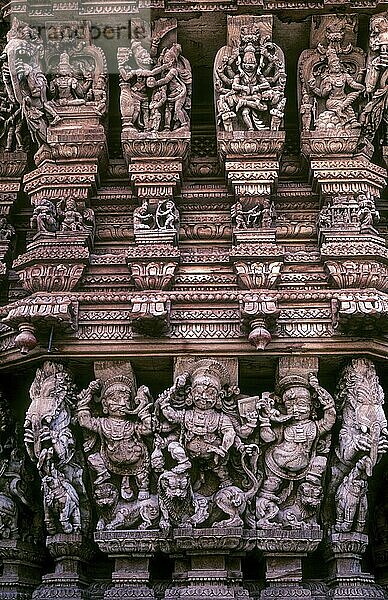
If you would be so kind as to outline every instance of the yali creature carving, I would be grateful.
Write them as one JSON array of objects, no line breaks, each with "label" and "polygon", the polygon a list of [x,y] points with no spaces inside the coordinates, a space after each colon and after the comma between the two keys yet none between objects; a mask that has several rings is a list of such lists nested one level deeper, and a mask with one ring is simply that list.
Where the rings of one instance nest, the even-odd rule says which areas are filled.
[{"label": "yali creature carving", "polygon": [[88,529],[89,521],[89,510],[83,478],[83,459],[77,447],[72,430],[72,418],[76,396],[71,374],[62,364],[47,361],[37,371],[30,389],[31,403],[26,414],[24,426],[24,438],[27,451],[32,461],[36,464],[41,478],[46,526],[49,534],[64,533],[79,533]]},{"label": "yali creature carving", "polygon": [[368,481],[376,464],[388,450],[388,437],[387,420],[383,410],[384,394],[378,378],[374,364],[369,359],[355,358],[342,371],[335,396],[339,409],[342,409],[342,422],[332,461],[329,495],[332,502],[334,499],[335,515],[332,519],[334,532],[364,532],[366,522]]}]

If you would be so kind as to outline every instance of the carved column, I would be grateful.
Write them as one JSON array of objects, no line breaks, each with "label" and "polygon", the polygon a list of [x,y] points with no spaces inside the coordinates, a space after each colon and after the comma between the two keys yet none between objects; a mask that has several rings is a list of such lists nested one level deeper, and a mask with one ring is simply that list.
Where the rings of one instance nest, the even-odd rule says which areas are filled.
[{"label": "carved column", "polygon": [[[363,77],[365,61],[364,51],[356,46],[358,21],[355,15],[326,15],[312,19],[311,40],[311,49],[303,52],[299,60],[299,81],[298,86],[301,120],[301,149],[309,161],[312,179],[321,196],[321,206],[317,225],[320,250],[325,270],[333,287],[370,289],[366,293],[372,303],[380,302],[377,290],[386,290],[387,260],[388,256],[385,240],[374,227],[379,218],[375,203],[385,185],[387,171],[371,162],[373,147],[367,138],[365,121],[370,113],[366,106],[361,110],[362,99],[366,90],[370,94],[370,57],[367,64],[367,74],[365,82]],[[343,320],[341,307],[336,311],[335,324],[342,331],[358,330],[358,325],[365,311],[356,307],[358,301],[353,292],[349,291],[345,295],[356,308]],[[372,328],[378,329],[379,325],[370,317]]]},{"label": "carved column", "polygon": [[0,597],[8,600],[21,600],[30,599],[33,592],[40,582],[42,568],[46,557],[43,546],[41,517],[38,497],[39,493],[39,485],[26,455],[20,430],[13,415],[6,399],[0,393],[1,425],[0,443],[1,447],[0,504],[0,555],[2,563],[2,572],[0,578]]},{"label": "carved column", "polygon": [[85,563],[91,558],[93,551],[89,538],[91,513],[84,481],[83,457],[74,436],[74,406],[76,399],[72,375],[62,364],[46,361],[37,372],[30,389],[31,402],[26,414],[24,426],[24,438],[27,451],[31,459],[36,465],[41,482],[45,527],[47,531],[46,546],[55,563],[55,571],[44,576],[41,584],[33,594],[34,600],[41,600],[54,597],[59,593],[62,598],[73,598],[79,600],[87,598],[87,581],[85,573]]},{"label": "carved column", "polygon": [[[38,234],[27,242],[27,251],[18,257],[13,266],[20,276],[23,286],[32,295],[18,306],[10,308],[6,322],[21,332],[15,341],[24,353],[37,345],[34,330],[36,325],[49,336],[50,329],[76,329],[77,306],[67,295],[78,283],[89,260],[89,252],[94,233],[94,214],[88,206],[88,199],[97,182],[98,166],[106,155],[106,139],[103,121],[107,107],[107,78],[105,58],[101,50],[92,45],[90,23],[73,21],[45,22],[44,40],[27,24],[14,19],[5,53],[7,62],[6,83],[22,110],[30,136],[31,149],[37,150],[35,154],[36,169],[24,177],[25,191],[29,194],[34,211],[31,224]],[[23,65],[24,73],[35,73],[30,78],[17,76]]]}]

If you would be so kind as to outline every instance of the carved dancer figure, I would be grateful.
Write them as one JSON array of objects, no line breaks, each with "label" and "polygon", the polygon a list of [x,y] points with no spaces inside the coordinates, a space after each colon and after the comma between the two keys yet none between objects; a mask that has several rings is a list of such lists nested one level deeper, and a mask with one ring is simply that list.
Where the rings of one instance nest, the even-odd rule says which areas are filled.
[{"label": "carved dancer figure", "polygon": [[166,201],[159,201],[156,210],[155,217],[157,228],[160,229],[172,230],[177,231],[179,227],[179,213],[173,201],[168,200]]},{"label": "carved dancer figure", "polygon": [[0,220],[0,241],[10,241],[13,237],[15,234],[15,229],[12,225],[8,223],[7,218],[1,215]]},{"label": "carved dancer figure", "polygon": [[182,55],[181,45],[174,43],[168,47],[164,45],[163,37],[169,31],[168,27],[164,33],[152,39],[150,46],[151,52],[146,49],[139,40],[132,40],[131,49],[119,49],[118,57],[121,89],[120,105],[124,126],[139,131],[171,131],[189,127],[189,112],[191,104],[191,69],[189,63]]},{"label": "carved dancer figure", "polygon": [[[108,378],[102,384],[97,380],[92,382],[78,397],[77,414],[78,422],[86,432],[91,432],[85,443],[89,464],[97,476],[94,482],[95,488],[106,482],[110,482],[113,478],[120,482],[120,494],[123,499],[129,501],[136,497],[141,501],[149,497],[150,465],[149,452],[144,439],[152,434],[152,417],[149,410],[148,404],[136,412],[133,406],[133,380],[122,373]],[[100,391],[102,410],[106,416],[93,416],[91,406],[94,396]]]},{"label": "carved dancer figure", "polygon": [[342,409],[342,424],[332,461],[329,496],[335,499],[335,514],[332,518],[334,531],[343,532],[363,532],[366,520],[368,480],[372,475],[373,469],[382,456],[388,451],[388,437],[387,420],[383,410],[384,392],[380,385],[374,364],[369,359],[355,358],[342,371],[335,396],[339,409]]},{"label": "carved dancer figure", "polygon": [[[297,487],[306,481],[317,488],[317,493],[321,495],[321,485],[320,480],[326,465],[326,456],[317,452],[317,443],[328,436],[335,422],[336,414],[333,397],[319,385],[316,376],[311,374],[308,381],[298,376],[286,376],[278,383],[281,394],[281,407],[285,409],[284,419],[280,423],[276,422],[266,409],[262,410],[261,427],[261,438],[269,445],[264,453],[265,473],[264,482],[257,499],[256,508],[258,528],[269,528],[284,525],[284,516],[278,512],[294,505]],[[312,393],[316,394],[323,412],[323,417],[319,419],[313,416]]]}]

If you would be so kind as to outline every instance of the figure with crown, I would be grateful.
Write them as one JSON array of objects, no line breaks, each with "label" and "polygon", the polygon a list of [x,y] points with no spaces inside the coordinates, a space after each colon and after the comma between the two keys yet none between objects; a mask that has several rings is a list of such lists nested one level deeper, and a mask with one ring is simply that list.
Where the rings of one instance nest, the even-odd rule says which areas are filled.
[{"label": "figure with crown", "polygon": [[[78,422],[86,434],[84,447],[88,457],[88,462],[96,476],[94,483],[95,489],[106,483],[118,484],[120,495],[123,500],[129,501],[134,499],[143,500],[149,498],[150,470],[149,452],[145,440],[152,432],[152,416],[150,410],[151,402],[143,402],[144,398],[135,394],[135,380],[129,363],[95,363],[95,371],[100,377],[90,383],[88,387],[78,395],[77,416]],[[97,411],[98,405],[93,409],[92,404],[95,399],[101,404],[102,416]],[[149,398],[148,387],[146,393]]]},{"label": "figure with crown", "polygon": [[242,27],[238,47],[227,54],[223,48],[216,58],[214,75],[219,125],[226,131],[244,129],[250,131],[265,129],[279,129],[284,114],[286,77],[284,55],[280,48],[257,30],[252,31],[249,27]]},{"label": "figure with crown", "polygon": [[[281,378],[278,385],[280,395],[278,407],[280,411],[269,413],[262,406],[261,425],[261,438],[268,444],[264,452],[264,481],[256,502],[257,523],[259,528],[290,527],[300,527],[315,524],[316,515],[322,496],[321,480],[325,470],[330,441],[329,434],[335,422],[336,412],[333,399],[329,393],[320,386],[315,375],[311,373],[307,379],[297,374],[287,375]],[[313,396],[317,399],[314,407]]]},{"label": "figure with crown", "polygon": [[356,100],[365,89],[364,85],[354,79],[351,74],[347,72],[338,55],[334,48],[329,47],[326,52],[327,64],[322,73],[319,84],[313,75],[307,83],[310,90],[315,96],[325,99],[325,111],[321,112],[316,121],[316,129],[337,129],[348,130],[360,128],[353,105]]}]

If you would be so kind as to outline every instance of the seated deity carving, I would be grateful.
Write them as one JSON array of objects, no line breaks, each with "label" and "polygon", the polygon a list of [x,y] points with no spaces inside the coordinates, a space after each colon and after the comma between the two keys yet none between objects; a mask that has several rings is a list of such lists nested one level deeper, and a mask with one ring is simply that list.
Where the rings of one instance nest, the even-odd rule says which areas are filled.
[{"label": "seated deity carving", "polygon": [[262,39],[259,30],[252,31],[247,27],[242,27],[238,49],[232,50],[228,48],[227,53],[216,59],[214,75],[217,109],[217,118],[219,126],[226,131],[243,130],[253,131],[264,129],[278,130],[282,123],[286,101],[284,94],[286,81],[285,64],[283,53],[277,45],[267,39]]}]

